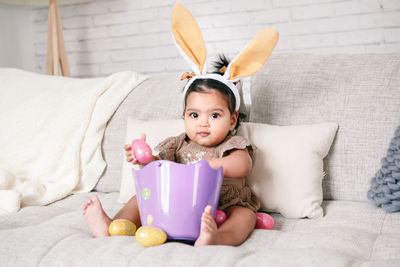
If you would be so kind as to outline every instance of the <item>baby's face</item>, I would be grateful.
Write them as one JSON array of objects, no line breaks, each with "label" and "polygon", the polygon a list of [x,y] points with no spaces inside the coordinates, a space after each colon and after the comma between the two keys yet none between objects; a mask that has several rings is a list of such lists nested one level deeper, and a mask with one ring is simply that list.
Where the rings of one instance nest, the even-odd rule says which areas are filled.
[{"label": "baby's face", "polygon": [[222,142],[228,134],[230,130],[234,129],[238,115],[237,112],[230,113],[227,102],[219,92],[215,90],[209,90],[206,92],[192,92],[187,96],[186,103],[186,108],[184,112],[185,128],[188,136],[190,140],[204,146],[214,146]]}]

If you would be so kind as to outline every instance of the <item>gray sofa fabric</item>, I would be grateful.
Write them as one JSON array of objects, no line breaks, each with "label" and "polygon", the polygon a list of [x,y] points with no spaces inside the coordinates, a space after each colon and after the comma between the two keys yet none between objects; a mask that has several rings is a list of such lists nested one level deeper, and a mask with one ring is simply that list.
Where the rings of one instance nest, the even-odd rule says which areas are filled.
[{"label": "gray sofa fabric", "polygon": [[400,266],[400,213],[388,213],[372,204],[367,198],[370,180],[380,167],[380,160],[384,156],[395,129],[400,123],[400,54],[364,55],[336,55],[320,56],[304,54],[276,54],[269,59],[266,66],[252,78],[252,104],[249,118],[253,122],[283,125],[306,124],[331,121],[339,123],[339,130],[330,153],[325,161],[324,198],[324,217],[317,219],[288,219],[279,214],[272,214],[275,220],[274,230],[255,230],[243,244],[237,247],[211,246],[197,248],[173,241],[157,247],[145,248],[138,244],[134,237],[119,237],[93,238],[84,220],[81,209],[83,204],[95,194],[99,196],[107,213],[112,217],[123,206],[117,202],[121,177],[121,169],[127,117],[130,115],[139,119],[154,120],[179,118],[182,110],[180,90],[184,84],[178,80],[181,74],[151,77],[130,93],[114,115],[107,127],[103,143],[103,151],[107,167],[94,192],[73,195],[47,206],[24,207],[19,212],[9,215],[0,215],[0,266],[238,266]]},{"label": "gray sofa fabric", "polygon": [[385,154],[389,143],[396,128],[400,123],[400,55],[396,54],[328,55],[324,56],[304,54],[273,55],[262,70],[253,76],[251,89],[252,103],[250,114],[250,121],[278,125],[307,124],[332,121],[339,124],[339,130],[331,150],[325,162],[327,176],[323,180],[324,199],[330,199],[364,201],[372,178],[380,167],[380,160]]}]

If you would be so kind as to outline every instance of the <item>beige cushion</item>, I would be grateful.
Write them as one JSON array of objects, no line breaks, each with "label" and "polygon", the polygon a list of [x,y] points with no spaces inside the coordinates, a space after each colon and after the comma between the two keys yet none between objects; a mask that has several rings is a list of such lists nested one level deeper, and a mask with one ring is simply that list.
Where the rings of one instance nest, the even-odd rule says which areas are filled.
[{"label": "beige cushion", "polygon": [[325,123],[310,125],[284,126],[274,126],[265,124],[249,123],[243,123],[239,129],[238,134],[248,138],[257,148],[252,171],[248,178],[249,185],[260,199],[262,210],[277,212],[288,218],[316,218],[324,216],[321,204],[323,199],[322,180],[324,175],[323,166],[323,159],[328,153],[337,130],[337,123]]}]

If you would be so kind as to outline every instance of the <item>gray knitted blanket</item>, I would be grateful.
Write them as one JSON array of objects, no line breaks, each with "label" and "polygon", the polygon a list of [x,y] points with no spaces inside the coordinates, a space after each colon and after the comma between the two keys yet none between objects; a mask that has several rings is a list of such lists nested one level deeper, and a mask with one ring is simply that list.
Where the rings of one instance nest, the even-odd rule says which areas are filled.
[{"label": "gray knitted blanket", "polygon": [[381,168],[371,180],[371,187],[367,194],[368,198],[374,202],[376,206],[381,207],[385,210],[389,212],[393,212],[400,211],[400,125],[396,130],[394,136],[391,141],[386,157],[382,158],[381,162],[382,166]]}]

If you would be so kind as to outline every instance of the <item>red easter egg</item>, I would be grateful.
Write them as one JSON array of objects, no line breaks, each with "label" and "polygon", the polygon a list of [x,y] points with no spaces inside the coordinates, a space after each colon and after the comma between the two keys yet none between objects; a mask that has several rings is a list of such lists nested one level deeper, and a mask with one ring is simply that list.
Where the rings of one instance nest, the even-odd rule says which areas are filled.
[{"label": "red easter egg", "polygon": [[273,217],[266,213],[261,212],[257,212],[256,215],[256,224],[255,229],[264,229],[266,230],[273,229],[274,225],[274,221]]},{"label": "red easter egg", "polygon": [[226,220],[227,218],[226,214],[222,211],[221,210],[217,210],[216,212],[215,219],[216,222],[218,227],[223,224]]},{"label": "red easter egg", "polygon": [[131,144],[132,150],[137,160],[141,163],[145,163],[149,161],[152,157],[152,151],[150,147],[147,143],[140,139],[134,139]]}]

